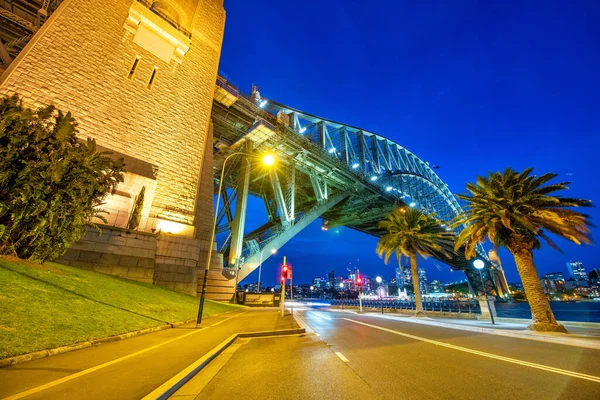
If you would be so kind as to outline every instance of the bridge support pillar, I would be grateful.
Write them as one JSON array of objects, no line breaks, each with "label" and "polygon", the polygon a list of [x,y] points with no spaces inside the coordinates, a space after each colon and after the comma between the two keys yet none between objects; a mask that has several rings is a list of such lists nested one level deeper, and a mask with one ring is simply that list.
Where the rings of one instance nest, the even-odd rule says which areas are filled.
[{"label": "bridge support pillar", "polygon": [[497,299],[493,296],[480,296],[476,298],[478,299],[481,311],[481,315],[478,320],[491,320],[491,314],[494,318],[498,318],[497,317],[494,301]]},{"label": "bridge support pillar", "polygon": [[[231,244],[228,265],[237,267],[242,252],[246,214],[251,168],[247,155],[244,155],[240,167],[240,173],[238,178],[236,208],[233,222],[231,228]],[[248,142],[246,146],[246,152],[251,154],[252,148],[252,143]]]}]

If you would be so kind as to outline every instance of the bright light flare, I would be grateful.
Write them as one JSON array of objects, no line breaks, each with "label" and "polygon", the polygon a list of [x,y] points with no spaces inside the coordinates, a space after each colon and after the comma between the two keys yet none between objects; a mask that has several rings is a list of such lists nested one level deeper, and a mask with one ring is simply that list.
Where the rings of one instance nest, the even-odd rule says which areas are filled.
[{"label": "bright light flare", "polygon": [[275,157],[271,154],[266,154],[263,158],[263,164],[267,166],[272,166],[275,162]]}]

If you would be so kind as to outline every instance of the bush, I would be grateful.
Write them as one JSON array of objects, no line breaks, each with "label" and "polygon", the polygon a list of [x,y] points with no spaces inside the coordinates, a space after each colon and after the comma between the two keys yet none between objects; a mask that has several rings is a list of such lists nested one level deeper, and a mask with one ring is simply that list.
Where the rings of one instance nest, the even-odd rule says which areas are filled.
[{"label": "bush", "polygon": [[97,152],[95,141],[88,138],[85,143],[76,138],[77,124],[69,112],[65,114],[51,106],[34,111],[24,107],[17,96],[3,98],[0,102],[0,254],[11,254],[19,257],[41,262],[59,257],[71,244],[79,239],[94,216],[104,220],[100,206],[107,195],[115,190],[117,184],[123,181],[123,159],[114,160],[107,156],[108,152]]}]

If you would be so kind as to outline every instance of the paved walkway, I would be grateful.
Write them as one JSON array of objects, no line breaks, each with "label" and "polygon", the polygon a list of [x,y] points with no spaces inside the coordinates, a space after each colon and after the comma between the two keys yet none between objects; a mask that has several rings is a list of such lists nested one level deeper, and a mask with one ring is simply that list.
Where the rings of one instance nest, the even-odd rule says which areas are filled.
[{"label": "paved walkway", "polygon": [[195,324],[190,324],[121,341],[113,342],[89,348],[11,366],[0,369],[0,398],[15,399],[25,398],[34,399],[64,398],[69,399],[140,399],[158,387],[234,333],[297,328],[292,316],[288,315],[281,318],[276,310],[245,310],[203,320],[203,329],[194,329]]}]

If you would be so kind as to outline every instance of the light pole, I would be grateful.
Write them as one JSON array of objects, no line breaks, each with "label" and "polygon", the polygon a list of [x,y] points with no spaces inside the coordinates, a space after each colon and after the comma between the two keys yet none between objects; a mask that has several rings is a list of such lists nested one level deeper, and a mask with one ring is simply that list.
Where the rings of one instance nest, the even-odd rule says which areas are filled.
[{"label": "light pole", "polygon": [[342,291],[340,295],[341,299],[342,306],[342,310],[344,310],[343,292],[344,285],[342,281],[339,286]]},{"label": "light pole", "polygon": [[384,314],[383,304],[382,293],[380,289],[381,289],[382,278],[379,276],[377,276],[376,279],[376,281],[379,285],[378,290],[380,298],[381,308],[381,313]]},{"label": "light pole", "polygon": [[[210,267],[211,259],[215,237],[219,206],[219,205],[224,177],[225,167],[228,160],[235,155],[252,155],[249,153],[241,152],[237,152],[229,155],[225,158],[222,166],[218,188],[218,192],[212,227],[212,232],[209,238],[209,246],[201,293],[200,298],[196,328],[199,328],[202,320],[205,298],[207,278]],[[270,154],[266,154],[263,158],[263,164],[267,166],[271,166],[274,164],[275,160],[274,156]],[[237,296],[237,281],[234,290],[234,296]],[[250,163],[248,159],[245,160],[249,163]]]},{"label": "light pole", "polygon": [[492,324],[495,324],[493,313],[491,309],[490,308],[489,302],[487,294],[485,290],[485,285],[482,274],[482,270],[485,266],[485,264],[481,259],[477,259],[473,261],[473,266],[477,269],[479,270],[481,283],[482,285],[483,295],[485,296],[487,308],[490,315],[491,320]]},{"label": "light pole", "polygon": [[[262,260],[263,254],[266,249],[262,249],[264,250],[261,250],[259,260],[259,272],[258,276],[257,293],[260,293],[261,289],[261,276],[262,264]],[[276,254],[277,250],[275,249],[271,249],[271,254]]]}]

